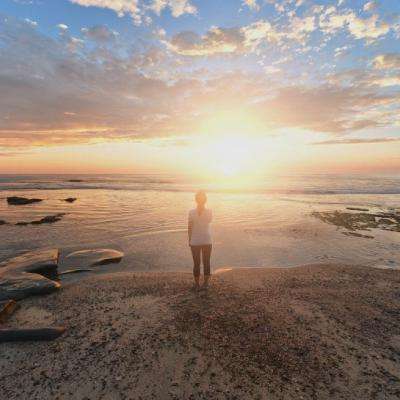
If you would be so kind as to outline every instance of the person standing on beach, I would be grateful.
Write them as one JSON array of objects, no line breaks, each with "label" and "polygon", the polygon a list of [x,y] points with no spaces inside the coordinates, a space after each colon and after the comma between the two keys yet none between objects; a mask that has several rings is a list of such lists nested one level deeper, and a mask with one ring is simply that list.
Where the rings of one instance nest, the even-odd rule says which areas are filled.
[{"label": "person standing on beach", "polygon": [[195,196],[197,207],[189,211],[188,220],[188,237],[193,259],[194,288],[199,290],[200,284],[200,270],[201,258],[203,262],[204,274],[204,282],[203,286],[205,289],[208,287],[211,273],[210,268],[210,260],[212,248],[212,242],[210,224],[212,221],[212,211],[206,208],[207,197],[205,191],[198,191]]}]

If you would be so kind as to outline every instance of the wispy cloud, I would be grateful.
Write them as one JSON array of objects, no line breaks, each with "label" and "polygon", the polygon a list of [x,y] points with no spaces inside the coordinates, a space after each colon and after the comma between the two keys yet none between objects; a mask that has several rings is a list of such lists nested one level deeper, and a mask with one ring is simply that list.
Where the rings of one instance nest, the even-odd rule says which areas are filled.
[{"label": "wispy cloud", "polygon": [[377,144],[381,143],[400,142],[400,137],[383,137],[381,138],[352,138],[334,139],[322,141],[314,142],[310,144],[314,145],[335,145],[358,144]]},{"label": "wispy cloud", "polygon": [[287,50],[287,46],[294,42],[305,44],[308,36],[318,28],[315,21],[315,16],[307,16],[303,18],[293,16],[285,26],[281,26],[275,25],[264,19],[258,20],[250,24],[239,27],[222,27],[214,26],[204,34],[200,35],[193,31],[184,31],[174,35],[170,40],[165,40],[167,47],[171,50],[181,55],[198,57],[205,56],[225,54],[235,54],[242,55],[258,51],[260,47],[267,48],[272,45],[277,49],[283,48]]},{"label": "wispy cloud", "polygon": [[260,44],[276,40],[277,36],[276,32],[272,26],[268,21],[261,20],[243,27],[234,27],[230,28],[214,27],[209,30],[206,34],[201,36],[192,31],[184,31],[173,36],[170,41],[166,41],[168,48],[179,54],[189,56],[205,56],[217,54],[225,54],[234,53],[241,54],[255,51]]},{"label": "wispy cloud", "polygon": [[103,25],[99,25],[88,28],[82,28],[81,30],[84,36],[89,39],[102,43],[109,42],[115,40],[117,33],[111,30],[107,27]]},{"label": "wispy cloud", "polygon": [[389,53],[385,54],[382,54],[375,57],[373,63],[375,68],[378,69],[400,69],[400,53]]},{"label": "wispy cloud", "polygon": [[184,14],[195,14],[197,10],[195,6],[188,0],[153,0],[149,3],[141,0],[68,0],[73,3],[88,7],[96,7],[109,9],[117,13],[121,17],[125,15],[130,15],[132,18],[135,24],[139,25],[145,21],[146,21],[146,14],[149,10],[159,15],[163,10],[168,9],[174,17],[179,17]]},{"label": "wispy cloud", "polygon": [[28,18],[25,18],[25,22],[31,25],[31,26],[36,27],[38,25],[37,21],[32,20]]},{"label": "wispy cloud", "polygon": [[162,14],[160,13],[165,9],[170,9],[172,15],[177,18],[185,14],[196,14],[197,8],[188,0],[153,0],[149,7],[158,14]]},{"label": "wispy cloud", "polygon": [[366,39],[369,43],[385,35],[390,31],[391,27],[388,23],[380,20],[379,15],[374,14],[366,18],[361,18],[353,11],[348,10],[344,12],[337,10],[333,5],[323,10],[320,15],[319,22],[320,29],[329,34],[334,34],[342,30],[346,30],[356,39]]},{"label": "wispy cloud", "polygon": [[243,0],[243,4],[252,10],[257,11],[260,9],[260,5],[258,4],[257,0]]},{"label": "wispy cloud", "polygon": [[378,2],[375,0],[371,0],[373,1],[369,1],[363,5],[363,10],[367,12],[371,12],[375,10],[378,6]]}]

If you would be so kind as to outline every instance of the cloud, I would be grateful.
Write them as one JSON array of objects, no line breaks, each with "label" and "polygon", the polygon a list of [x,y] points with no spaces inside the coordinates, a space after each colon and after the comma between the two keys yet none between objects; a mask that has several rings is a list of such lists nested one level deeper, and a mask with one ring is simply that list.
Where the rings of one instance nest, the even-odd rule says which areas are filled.
[{"label": "cloud", "polygon": [[171,13],[175,18],[185,14],[195,14],[197,11],[196,7],[188,0],[153,0],[149,5],[147,2],[138,0],[68,0],[73,3],[87,7],[93,7],[106,8],[112,10],[117,13],[118,16],[130,15],[137,26],[144,22],[148,24],[151,20],[150,16],[145,16],[147,9],[159,14],[165,9],[169,9]]},{"label": "cloud", "polygon": [[179,17],[185,14],[196,14],[197,8],[188,0],[153,0],[149,7],[152,10],[159,16],[164,9],[170,9],[171,13],[174,17]]},{"label": "cloud", "polygon": [[373,15],[367,19],[362,19],[357,17],[353,14],[348,23],[348,28],[351,34],[357,39],[366,39],[373,40],[385,35],[389,32],[390,28],[388,24],[379,21],[378,15]]},{"label": "cloud", "polygon": [[36,27],[38,25],[37,21],[34,21],[28,18],[25,18],[25,22],[29,24],[34,27]]},{"label": "cloud", "polygon": [[400,138],[398,137],[383,137],[381,138],[352,138],[336,139],[314,142],[310,144],[315,145],[333,145],[354,144],[377,144],[381,143],[400,142]]},{"label": "cloud", "polygon": [[315,15],[311,15],[300,17],[293,14],[289,18],[284,24],[272,23],[267,20],[262,19],[240,27],[222,27],[214,26],[209,29],[205,34],[201,35],[193,31],[184,31],[174,35],[171,39],[162,40],[171,51],[182,55],[196,57],[226,54],[233,54],[240,55],[252,53],[259,53],[268,49],[272,51],[283,51],[287,52],[291,45],[297,46],[300,44],[305,51],[305,46],[311,34],[318,29],[317,21]]},{"label": "cloud", "polygon": [[387,63],[382,63],[382,60],[379,55],[373,62],[374,69],[372,70],[367,68],[344,70],[340,72],[329,75],[328,80],[334,84],[343,84],[354,87],[374,87],[372,86],[385,87],[396,86],[400,85],[400,72],[393,68],[389,69],[385,67],[393,64],[394,60],[387,61]]},{"label": "cloud", "polygon": [[201,36],[192,31],[185,31],[174,35],[170,41],[166,43],[171,50],[179,54],[189,56],[205,56],[219,54],[238,53],[238,54],[254,52],[259,45],[277,40],[278,36],[270,23],[263,20],[259,20],[249,25],[242,27],[223,28],[219,27],[212,27],[206,34]]},{"label": "cloud", "polygon": [[176,53],[187,56],[201,56],[225,53],[232,53],[244,51],[244,36],[238,28],[220,28],[216,27],[209,30],[205,35],[201,36],[192,31],[183,31],[173,36],[171,40],[167,43],[169,48]]},{"label": "cloud", "polygon": [[291,39],[305,44],[308,37],[310,33],[314,32],[317,28],[314,15],[308,16],[301,18],[295,15],[290,19],[290,23],[285,33],[281,36],[281,40]]},{"label": "cloud", "polygon": [[16,157],[29,153],[26,151],[10,151],[6,150],[4,151],[0,150],[0,158]]},{"label": "cloud", "polygon": [[389,69],[400,69],[400,53],[389,53],[385,54],[382,54],[375,57],[373,61],[373,64],[376,69],[386,70]]},{"label": "cloud", "polygon": [[107,27],[103,25],[98,25],[88,28],[82,28],[81,30],[85,37],[91,40],[101,43],[109,42],[115,40],[116,36],[117,36],[116,32],[115,32],[111,30]]},{"label": "cloud", "polygon": [[372,1],[368,1],[368,2],[364,4],[363,9],[363,10],[367,12],[371,12],[375,10],[378,6],[378,5],[377,1],[373,0]]},{"label": "cloud", "polygon": [[378,126],[392,125],[392,121],[388,117],[385,108],[396,104],[400,107],[400,99],[398,94],[382,94],[375,88],[360,85],[356,87],[344,87],[339,84],[333,85],[305,86],[295,84],[287,87],[281,87],[257,75],[252,76],[238,75],[230,75],[207,82],[207,85],[200,94],[195,92],[191,98],[190,104],[197,106],[197,112],[202,109],[202,105],[206,104],[212,113],[220,109],[235,110],[247,110],[261,133],[275,129],[289,128],[302,129],[312,133],[321,132],[336,134],[341,134]]},{"label": "cloud", "polygon": [[275,30],[269,22],[265,20],[260,20],[251,24],[240,29],[244,36],[244,46],[251,49],[252,51],[256,50],[258,46],[264,42],[272,42],[277,40],[278,38],[277,32]]},{"label": "cloud", "polygon": [[396,76],[386,76],[378,77],[372,80],[371,83],[373,85],[377,85],[383,87],[389,87],[396,86],[400,86],[400,74]]},{"label": "cloud", "polygon": [[344,87],[336,85],[324,85],[317,87],[307,87],[295,86],[279,89],[273,98],[263,101],[258,104],[259,111],[270,124],[275,127],[288,127],[299,128],[313,132],[344,133],[358,130],[377,125],[378,121],[371,121],[367,119],[355,119],[363,111],[374,110],[391,101],[398,100],[397,95],[382,95],[371,89],[359,87]]},{"label": "cloud", "polygon": [[320,16],[319,25],[320,27],[325,33],[332,34],[336,33],[342,29],[346,29],[355,39],[365,39],[370,42],[371,42],[387,34],[390,30],[390,26],[386,23],[379,20],[379,16],[375,14],[367,18],[360,18],[352,11],[347,11],[343,13],[337,11],[335,7],[332,6],[325,9]]},{"label": "cloud", "polygon": [[58,41],[45,37],[25,24],[9,19],[0,25],[0,47],[8,51],[0,53],[0,62],[2,66],[0,74],[0,92],[9,94],[0,98],[0,145],[7,145],[72,142],[86,141],[102,137],[120,137],[122,132],[127,136],[144,135],[157,124],[145,119],[156,111],[170,110],[170,97],[174,95],[174,87],[169,88],[163,81],[147,78],[136,69],[131,67],[132,58],[120,59],[110,53],[106,63],[102,63],[83,47],[79,55],[71,52],[70,40],[63,37]]},{"label": "cloud", "polygon": [[82,6],[89,7],[94,7],[107,8],[112,10],[116,12],[120,16],[127,14],[135,15],[139,13],[139,9],[138,0],[70,0],[71,2]]},{"label": "cloud", "polygon": [[[274,80],[262,70],[239,71],[229,59],[229,68],[216,69],[198,68],[191,62],[182,62],[182,58],[168,51],[157,41],[141,42],[142,46],[133,50],[128,46],[121,48],[121,37],[113,36],[113,46],[106,46],[111,31],[104,27],[89,27],[77,37],[72,37],[66,29],[55,38],[47,37],[29,24],[7,17],[0,20],[0,92],[8,95],[0,97],[0,147],[15,148],[43,145],[77,144],[103,140],[140,140],[158,137],[162,138],[179,137],[196,134],[207,119],[243,113],[250,116],[260,134],[286,128],[302,129],[313,133],[324,132],[338,135],[375,126],[392,126],[396,122],[394,109],[400,107],[400,95],[395,89],[383,90],[380,86],[371,84],[371,78],[386,77],[386,72],[375,71],[372,75],[355,71],[347,76],[332,76],[329,82],[301,83],[300,79]],[[184,54],[215,54],[222,51],[229,51],[246,55],[267,43],[279,43],[280,37],[272,26],[264,20],[244,27],[227,29],[214,28],[201,37],[194,32],[177,35],[169,42]],[[157,32],[158,37],[166,41],[164,33]],[[284,74],[284,65],[278,64],[280,71]]]},{"label": "cloud", "polygon": [[117,13],[118,17],[122,17],[125,15],[129,15],[134,19],[134,23],[138,25],[142,23],[141,10],[139,6],[139,0],[68,0],[71,2],[78,5],[86,7],[93,7],[106,8],[112,10]]},{"label": "cloud", "polygon": [[254,11],[258,11],[260,10],[260,6],[257,2],[257,0],[243,0],[243,5],[247,6],[249,8]]},{"label": "cloud", "polygon": [[65,31],[68,30],[69,27],[65,24],[61,23],[57,25],[57,29],[58,27],[61,31]]}]

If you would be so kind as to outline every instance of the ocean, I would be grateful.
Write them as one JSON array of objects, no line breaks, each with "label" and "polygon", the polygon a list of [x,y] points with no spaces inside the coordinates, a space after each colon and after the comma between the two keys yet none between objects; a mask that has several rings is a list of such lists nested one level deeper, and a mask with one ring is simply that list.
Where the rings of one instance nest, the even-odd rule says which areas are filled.
[{"label": "ocean", "polygon": [[[0,261],[32,249],[59,247],[61,254],[61,264],[66,255],[76,250],[100,248],[111,248],[123,251],[125,255],[120,264],[96,267],[99,272],[124,270],[141,271],[191,271],[191,260],[186,231],[188,210],[193,207],[193,194],[198,188],[207,189],[209,199],[208,206],[214,211],[213,234],[214,240],[212,260],[213,269],[232,267],[286,267],[316,263],[342,263],[389,268],[400,268],[400,233],[382,229],[370,229],[367,234],[373,238],[347,236],[343,228],[322,221],[314,216],[313,212],[346,211],[348,207],[366,208],[372,212],[400,211],[400,176],[354,176],[322,175],[266,177],[249,186],[242,187],[226,182],[194,181],[188,177],[159,174],[137,174],[129,175],[0,175],[0,219],[9,223],[0,226]],[[41,198],[43,202],[22,206],[7,205],[6,197],[14,195]],[[37,220],[58,213],[65,213],[61,220],[52,224],[16,226],[17,222]],[[76,202],[68,203],[62,199],[76,197]]]}]

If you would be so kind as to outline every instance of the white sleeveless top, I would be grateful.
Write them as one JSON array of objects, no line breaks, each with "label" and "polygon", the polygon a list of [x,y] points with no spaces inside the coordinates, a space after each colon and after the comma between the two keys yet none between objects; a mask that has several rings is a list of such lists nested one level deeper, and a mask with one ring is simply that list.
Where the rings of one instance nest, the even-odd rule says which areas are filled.
[{"label": "white sleeveless top", "polygon": [[209,209],[204,209],[200,216],[196,208],[189,211],[188,219],[192,224],[192,233],[190,243],[190,245],[194,246],[201,245],[207,245],[212,244],[211,229],[210,224],[212,221],[212,211]]}]

